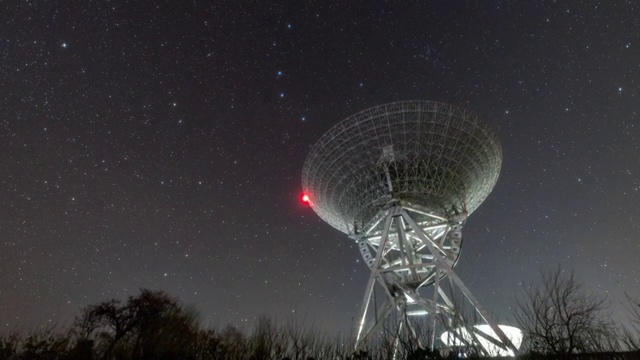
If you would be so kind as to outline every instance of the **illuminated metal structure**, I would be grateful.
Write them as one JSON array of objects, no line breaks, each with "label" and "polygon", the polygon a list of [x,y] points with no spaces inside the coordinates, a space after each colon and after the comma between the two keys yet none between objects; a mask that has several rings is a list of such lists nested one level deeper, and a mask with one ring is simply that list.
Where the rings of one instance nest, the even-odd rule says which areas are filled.
[{"label": "illuminated metal structure", "polygon": [[[322,220],[355,240],[364,259],[371,271],[356,326],[356,350],[360,349],[368,337],[376,332],[393,312],[397,311],[401,319],[396,332],[416,336],[410,315],[427,314],[431,326],[430,347],[434,347],[436,328],[448,330],[461,325],[462,315],[455,304],[458,299],[450,292],[457,289],[498,336],[498,346],[515,350],[510,341],[490,317],[453,269],[459,257],[462,244],[462,228],[467,218],[485,199],[496,184],[502,161],[501,147],[495,134],[473,114],[462,108],[443,103],[427,101],[404,101],[377,106],[352,115],[334,126],[313,145],[302,170],[302,185],[306,201]],[[376,304],[376,283],[384,290],[384,304]],[[444,285],[445,276],[449,281],[448,287]],[[472,336],[484,336],[471,331]]]}]

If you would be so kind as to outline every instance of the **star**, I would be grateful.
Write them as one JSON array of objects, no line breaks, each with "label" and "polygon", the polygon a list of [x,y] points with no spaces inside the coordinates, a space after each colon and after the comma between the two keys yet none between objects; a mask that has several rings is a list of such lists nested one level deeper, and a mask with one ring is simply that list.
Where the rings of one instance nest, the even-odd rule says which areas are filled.
[{"label": "star", "polygon": [[[178,10],[151,2],[92,1],[81,7],[42,8],[14,18],[2,35],[0,82],[8,84],[0,99],[0,161],[3,171],[0,193],[0,283],[9,290],[0,296],[2,328],[36,328],[48,320],[71,324],[84,305],[112,299],[124,301],[142,288],[165,290],[186,304],[199,308],[206,323],[241,325],[261,313],[275,320],[287,317],[294,303],[329,333],[351,331],[369,269],[356,243],[337,233],[310,209],[297,205],[305,160],[314,144],[341,120],[380,104],[409,100],[434,100],[461,106],[488,124],[504,153],[497,185],[465,228],[469,241],[461,262],[460,276],[488,310],[505,319],[513,291],[532,282],[543,263],[553,267],[560,259],[567,270],[576,270],[587,285],[602,284],[604,290],[639,288],[640,274],[637,264],[640,190],[638,151],[640,102],[635,101],[638,64],[634,45],[639,23],[628,16],[637,12],[636,1],[618,1],[615,6],[568,7],[549,1],[513,2],[478,13],[478,6],[450,7],[443,2],[419,1],[410,10],[351,1],[305,2],[304,9],[261,0],[242,7],[232,2],[183,2]],[[599,267],[588,261],[576,261],[572,253],[581,246],[583,259],[608,258],[622,277],[606,284],[595,274]],[[371,166],[372,176],[380,156],[372,143],[365,159],[349,159],[336,152],[333,166]],[[27,13],[19,1],[3,1],[2,10],[10,14]],[[405,139],[430,146],[429,140],[408,132]],[[303,284],[317,284],[311,299]],[[516,265],[503,260],[524,253]],[[597,237],[604,233],[610,245],[605,246]],[[491,275],[503,270],[499,282]],[[457,27],[464,18],[476,19]]]}]

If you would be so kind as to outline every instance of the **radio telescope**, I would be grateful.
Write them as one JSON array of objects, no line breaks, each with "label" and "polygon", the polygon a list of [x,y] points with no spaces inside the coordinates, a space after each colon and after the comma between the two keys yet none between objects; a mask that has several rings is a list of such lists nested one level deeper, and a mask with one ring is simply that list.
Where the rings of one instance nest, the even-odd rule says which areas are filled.
[{"label": "radio telescope", "polygon": [[[334,126],[314,144],[303,166],[302,183],[305,200],[322,220],[355,240],[363,258],[371,271],[356,326],[356,351],[363,347],[368,337],[377,332],[395,310],[400,317],[397,330],[417,338],[411,315],[427,315],[430,327],[429,347],[434,348],[436,329],[451,331],[461,324],[463,313],[458,309],[456,294],[460,293],[499,338],[490,340],[497,346],[514,352],[518,351],[509,339],[491,318],[453,269],[459,259],[462,243],[462,229],[467,218],[490,193],[497,181],[502,161],[501,147],[495,134],[482,122],[467,110],[447,104],[429,101],[404,101],[381,105],[356,113]],[[466,342],[470,335],[477,345],[479,337],[487,337],[469,327],[471,334],[459,340]],[[381,292],[385,301],[378,303],[376,294]]]}]

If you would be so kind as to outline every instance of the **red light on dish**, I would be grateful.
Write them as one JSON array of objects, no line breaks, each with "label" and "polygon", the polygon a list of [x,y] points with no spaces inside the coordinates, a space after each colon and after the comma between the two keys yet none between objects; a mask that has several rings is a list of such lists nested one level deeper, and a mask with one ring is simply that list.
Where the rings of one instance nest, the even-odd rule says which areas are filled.
[{"label": "red light on dish", "polygon": [[301,200],[302,202],[309,205],[310,203],[310,198],[308,194],[304,193],[303,195],[302,193]]}]

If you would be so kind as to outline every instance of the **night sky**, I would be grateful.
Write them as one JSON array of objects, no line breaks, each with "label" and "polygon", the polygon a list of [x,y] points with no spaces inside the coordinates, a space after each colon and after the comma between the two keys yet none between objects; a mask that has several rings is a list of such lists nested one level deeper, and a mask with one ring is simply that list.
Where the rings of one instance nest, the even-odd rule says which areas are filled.
[{"label": "night sky", "polygon": [[469,108],[498,132],[505,157],[497,187],[467,222],[462,256],[456,269],[469,287],[491,312],[507,321],[514,296],[542,270],[559,265],[577,272],[590,288],[616,301],[625,290],[640,295],[640,4],[636,1],[431,1],[409,2],[342,1],[183,1],[6,1],[0,4],[0,330],[29,329],[45,324],[67,325],[84,305],[137,294],[140,288],[161,289],[200,310],[205,325],[220,326],[230,323],[249,327],[260,314],[279,319],[294,317],[332,331],[348,332],[361,301],[368,272],[353,241],[325,223],[299,201],[301,168],[312,144],[333,125],[355,112],[383,103],[402,100],[436,100]]}]

